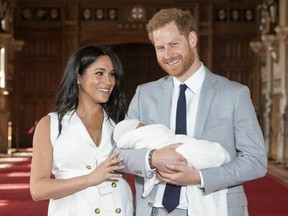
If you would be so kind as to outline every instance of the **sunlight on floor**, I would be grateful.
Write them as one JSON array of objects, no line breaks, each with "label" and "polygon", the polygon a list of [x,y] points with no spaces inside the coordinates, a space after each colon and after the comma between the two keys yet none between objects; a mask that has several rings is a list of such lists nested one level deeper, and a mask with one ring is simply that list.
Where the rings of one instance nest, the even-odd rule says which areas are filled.
[{"label": "sunlight on floor", "polygon": [[0,207],[1,207],[9,205],[9,200],[0,200]]},{"label": "sunlight on floor", "polygon": [[16,184],[1,184],[0,186],[0,190],[9,190],[14,189],[12,190],[17,189],[15,190],[22,189],[28,189],[29,187],[29,183],[18,183]]},{"label": "sunlight on floor", "polygon": [[12,163],[17,162],[21,162],[29,160],[29,158],[22,158],[18,157],[20,158],[16,157],[2,157],[4,158],[0,158],[0,162]]},{"label": "sunlight on floor", "polygon": [[5,168],[9,168],[14,164],[0,164],[0,169]]},{"label": "sunlight on floor", "polygon": [[26,177],[30,176],[30,173],[28,172],[13,172],[9,173],[5,176],[10,177]]}]

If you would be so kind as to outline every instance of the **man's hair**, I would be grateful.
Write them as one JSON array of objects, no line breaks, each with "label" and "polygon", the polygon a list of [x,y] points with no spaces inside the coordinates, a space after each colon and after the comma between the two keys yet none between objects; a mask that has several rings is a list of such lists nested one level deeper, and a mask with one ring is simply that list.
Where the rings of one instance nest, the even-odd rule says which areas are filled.
[{"label": "man's hair", "polygon": [[191,31],[195,31],[196,33],[196,22],[194,18],[188,10],[186,11],[176,8],[170,8],[166,9],[163,9],[156,13],[150,20],[147,24],[146,27],[148,34],[149,39],[153,42],[153,37],[152,35],[153,31],[157,30],[162,27],[173,22],[175,23],[177,27],[180,34],[186,36],[188,36]]}]

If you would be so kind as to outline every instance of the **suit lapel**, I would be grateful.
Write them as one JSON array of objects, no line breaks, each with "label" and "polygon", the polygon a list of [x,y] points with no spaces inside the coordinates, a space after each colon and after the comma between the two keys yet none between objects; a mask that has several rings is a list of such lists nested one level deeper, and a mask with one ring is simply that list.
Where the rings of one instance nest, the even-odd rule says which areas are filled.
[{"label": "suit lapel", "polygon": [[196,138],[201,138],[203,133],[204,127],[206,123],[210,109],[211,109],[212,101],[213,101],[216,90],[213,86],[216,81],[216,80],[213,74],[207,69],[206,70],[205,77],[203,83],[200,94],[199,102],[196,120],[196,124],[194,125],[198,125],[195,127],[194,136]]},{"label": "suit lapel", "polygon": [[[213,86],[216,82],[215,75],[213,74],[206,68],[205,76],[201,90],[198,109],[197,113],[196,122],[197,127],[195,127],[194,136],[196,138],[201,138],[208,116],[216,90]],[[166,125],[166,126],[170,127],[170,116],[172,99],[173,87],[173,81],[171,76],[169,76],[162,86],[162,94],[159,94],[158,103],[159,122]]]},{"label": "suit lapel", "polygon": [[169,76],[162,86],[162,93],[157,96],[159,96],[158,103],[159,101],[158,106],[159,119],[160,123],[164,124],[168,127],[170,128],[170,116],[172,99],[173,85],[172,77],[170,76]]}]

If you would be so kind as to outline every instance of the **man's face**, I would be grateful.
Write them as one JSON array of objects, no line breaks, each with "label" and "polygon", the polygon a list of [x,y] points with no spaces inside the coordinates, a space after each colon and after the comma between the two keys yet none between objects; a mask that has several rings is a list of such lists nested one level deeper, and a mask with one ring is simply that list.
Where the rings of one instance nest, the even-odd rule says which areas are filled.
[{"label": "man's face", "polygon": [[153,40],[156,52],[157,59],[159,64],[168,74],[177,78],[185,77],[189,77],[191,74],[189,70],[191,67],[195,59],[195,56],[193,51],[193,47],[189,40],[190,36],[186,37],[186,36],[180,34],[174,22],[172,22],[157,30],[153,31]]}]

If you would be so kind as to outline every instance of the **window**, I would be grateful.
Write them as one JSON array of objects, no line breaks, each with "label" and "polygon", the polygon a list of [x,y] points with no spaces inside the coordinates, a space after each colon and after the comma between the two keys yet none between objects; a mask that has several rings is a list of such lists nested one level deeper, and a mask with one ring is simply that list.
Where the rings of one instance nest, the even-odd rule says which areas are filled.
[{"label": "window", "polygon": [[2,47],[0,50],[0,88],[4,88],[6,87],[5,76],[5,48]]}]

